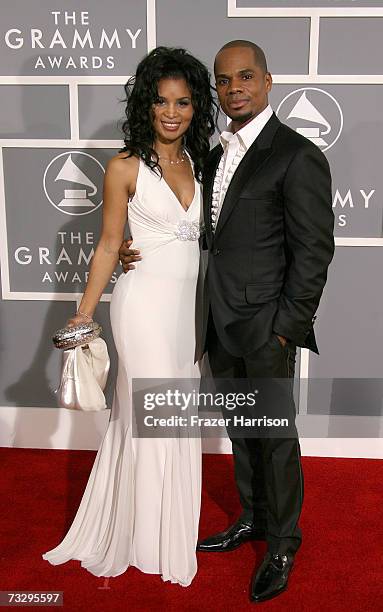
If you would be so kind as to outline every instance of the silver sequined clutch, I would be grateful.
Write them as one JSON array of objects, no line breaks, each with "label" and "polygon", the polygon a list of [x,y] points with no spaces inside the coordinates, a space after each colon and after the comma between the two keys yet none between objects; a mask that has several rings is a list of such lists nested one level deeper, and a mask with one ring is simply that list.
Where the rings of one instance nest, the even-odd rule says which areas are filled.
[{"label": "silver sequined clutch", "polygon": [[84,345],[100,336],[102,328],[96,321],[90,321],[76,326],[68,327],[68,326],[58,330],[54,335],[52,339],[56,348],[61,349],[69,349],[78,346]]}]

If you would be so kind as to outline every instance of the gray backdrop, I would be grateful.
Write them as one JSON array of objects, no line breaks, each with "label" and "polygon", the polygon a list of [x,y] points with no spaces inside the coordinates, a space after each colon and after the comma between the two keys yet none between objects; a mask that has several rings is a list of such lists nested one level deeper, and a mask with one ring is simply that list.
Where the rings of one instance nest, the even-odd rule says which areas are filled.
[{"label": "gray backdrop", "polygon": [[[69,0],[64,4],[58,0],[15,0],[1,8],[0,67],[1,112],[0,117],[0,169],[1,277],[0,406],[42,407],[54,408],[60,356],[52,347],[50,337],[76,308],[76,300],[84,287],[88,265],[100,228],[103,174],[106,162],[122,144],[120,127],[124,116],[123,85],[145,53],[157,44],[185,46],[212,68],[214,54],[226,40],[245,37],[263,46],[275,79],[270,101],[280,119],[295,129],[304,129],[328,157],[333,173],[333,201],[337,249],[316,323],[320,357],[303,351],[297,366],[304,384],[298,384],[299,409],[302,415],[343,415],[342,435],[356,436],[353,417],[363,415],[375,424],[382,411],[383,317],[382,313],[383,179],[381,158],[383,91],[382,57],[383,47],[383,2],[353,1],[294,1],[218,0],[111,0],[106,4]],[[110,405],[115,373],[115,358],[109,326],[108,300],[118,274],[117,270],[96,313],[111,349],[113,365],[107,392]],[[379,435],[374,424],[369,435]]]}]

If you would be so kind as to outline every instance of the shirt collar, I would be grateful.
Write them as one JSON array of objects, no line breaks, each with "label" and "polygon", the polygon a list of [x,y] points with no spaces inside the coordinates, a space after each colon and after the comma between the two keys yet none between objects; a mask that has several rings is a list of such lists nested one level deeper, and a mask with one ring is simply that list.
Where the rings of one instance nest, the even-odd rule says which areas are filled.
[{"label": "shirt collar", "polygon": [[244,150],[247,150],[251,146],[273,114],[273,110],[269,104],[263,111],[242,128],[233,135],[232,128],[232,121],[228,126],[227,130],[223,131],[220,136],[220,142],[224,150],[232,142],[239,143]]}]

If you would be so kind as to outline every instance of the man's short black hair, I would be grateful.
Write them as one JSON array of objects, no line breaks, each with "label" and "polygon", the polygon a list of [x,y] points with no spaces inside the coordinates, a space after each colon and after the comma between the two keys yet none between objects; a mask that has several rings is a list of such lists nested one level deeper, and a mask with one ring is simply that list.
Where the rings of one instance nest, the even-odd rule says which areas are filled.
[{"label": "man's short black hair", "polygon": [[254,53],[255,59],[256,64],[260,67],[263,73],[268,73],[267,63],[264,51],[256,44],[250,41],[244,40],[234,40],[229,42],[222,46],[218,53],[223,50],[228,48],[241,47],[247,47],[252,49]]}]

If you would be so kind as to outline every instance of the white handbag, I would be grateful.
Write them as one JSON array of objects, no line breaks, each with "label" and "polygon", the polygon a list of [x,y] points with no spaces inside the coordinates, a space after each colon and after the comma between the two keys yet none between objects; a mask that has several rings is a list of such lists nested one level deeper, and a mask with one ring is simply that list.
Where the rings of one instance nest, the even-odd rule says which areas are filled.
[{"label": "white handbag", "polygon": [[59,406],[69,409],[87,411],[99,411],[107,408],[103,391],[105,387],[110,366],[110,361],[106,343],[101,337],[90,341],[84,346],[78,346],[62,351],[62,368],[60,385],[56,392]]}]

